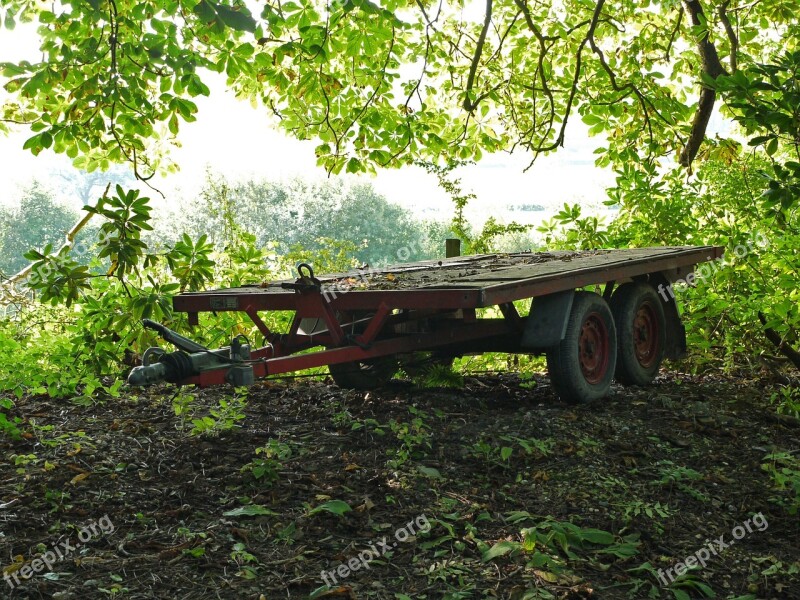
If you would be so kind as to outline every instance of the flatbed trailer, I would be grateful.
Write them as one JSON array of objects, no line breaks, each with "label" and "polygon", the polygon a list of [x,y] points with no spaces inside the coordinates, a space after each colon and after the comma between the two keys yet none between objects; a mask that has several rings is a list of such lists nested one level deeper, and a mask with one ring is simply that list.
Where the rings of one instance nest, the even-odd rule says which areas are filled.
[{"label": "flatbed trailer", "polygon": [[[686,352],[685,334],[671,285],[680,280],[692,282],[694,265],[722,257],[723,247],[702,246],[478,255],[400,264],[378,269],[367,268],[316,277],[310,265],[298,265],[298,279],[258,283],[241,287],[179,294],[173,299],[174,311],[187,313],[190,325],[198,325],[200,312],[240,311],[248,315],[265,340],[257,349],[239,335],[226,347],[210,350],[156,323],[144,322],[179,349],[172,353],[154,347],[144,353],[143,365],[132,370],[128,382],[138,386],[162,381],[203,386],[223,384],[248,385],[260,378],[326,365],[337,385],[365,390],[385,384],[403,364],[414,365],[414,358],[424,354],[430,361],[449,364],[455,356],[493,351],[546,355],[551,382],[562,399],[575,402],[606,396],[613,377],[624,384],[649,384],[664,358],[677,358]],[[269,311],[294,311],[288,332],[272,332],[260,315]],[[497,307],[496,316],[484,316],[488,307]]]}]

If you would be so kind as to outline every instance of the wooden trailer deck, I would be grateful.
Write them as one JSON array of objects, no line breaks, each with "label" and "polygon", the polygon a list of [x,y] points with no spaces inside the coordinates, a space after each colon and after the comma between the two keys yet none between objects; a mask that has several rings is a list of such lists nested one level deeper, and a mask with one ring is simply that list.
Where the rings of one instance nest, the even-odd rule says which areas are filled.
[{"label": "wooden trailer deck", "polygon": [[[465,256],[439,260],[399,264],[377,269],[367,268],[337,274],[317,275],[323,297],[335,308],[345,310],[374,310],[382,301],[394,308],[423,308],[450,309],[486,307],[609,281],[617,281],[655,272],[673,272],[678,279],[686,276],[697,263],[713,260],[722,256],[722,248],[711,246],[693,246],[579,251],[563,251]],[[193,313],[209,311],[242,310],[293,310],[296,306],[296,292],[284,286],[293,284],[294,280],[285,280],[232,288],[181,294],[174,299],[174,306],[177,311]]]}]

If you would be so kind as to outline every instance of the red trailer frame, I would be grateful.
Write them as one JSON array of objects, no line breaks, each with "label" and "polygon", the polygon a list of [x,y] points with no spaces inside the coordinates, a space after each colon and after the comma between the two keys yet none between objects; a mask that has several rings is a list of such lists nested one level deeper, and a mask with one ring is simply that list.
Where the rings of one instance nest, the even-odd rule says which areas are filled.
[{"label": "red trailer frame", "polygon": [[[633,282],[650,298],[633,312],[644,339],[635,341],[637,347],[653,346],[666,357],[678,357],[685,349],[685,337],[670,284],[681,279],[692,281],[693,265],[722,257],[723,248],[711,246],[479,255],[395,265],[379,269],[364,269],[316,278],[309,265],[299,265],[299,279],[262,283],[236,288],[178,294],[174,299],[174,310],[187,313],[190,324],[197,325],[199,312],[237,311],[246,313],[264,337],[265,345],[254,350],[236,339],[227,347],[211,351],[152,323],[147,323],[180,349],[174,354],[151,348],[143,366],[133,370],[129,380],[138,385],[165,379],[179,384],[214,385],[226,383],[245,385],[261,377],[328,365],[335,374],[338,364],[375,365],[378,359],[422,351],[436,351],[441,357],[489,351],[540,353],[551,351],[565,340],[577,290],[592,285],[603,286],[602,296],[580,296],[580,305],[595,301],[594,316],[585,323],[579,341],[584,353],[596,354],[596,345],[608,344],[622,324],[608,325],[603,304],[631,294]],[[294,311],[294,318],[287,332],[273,332],[258,314],[275,310]],[[479,318],[476,309],[498,306],[503,318]],[[534,299],[529,314],[520,316],[514,301]],[[660,308],[654,305],[652,292],[658,293]],[[628,283],[625,295],[614,289]],[[317,347],[325,348],[314,352],[296,354]],[[586,367],[586,355],[578,363]]]}]

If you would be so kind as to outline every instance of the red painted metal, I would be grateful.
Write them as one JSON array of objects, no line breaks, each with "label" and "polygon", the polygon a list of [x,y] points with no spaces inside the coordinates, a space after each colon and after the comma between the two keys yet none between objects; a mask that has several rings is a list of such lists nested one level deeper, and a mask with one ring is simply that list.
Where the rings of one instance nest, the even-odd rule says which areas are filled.
[{"label": "red painted metal", "polygon": [[659,330],[658,319],[656,316],[656,310],[649,299],[639,307],[634,318],[633,330],[634,346],[637,360],[642,367],[649,368],[654,364],[658,357],[658,350],[662,342],[660,337],[664,334]]},{"label": "red painted metal", "polygon": [[[483,319],[469,327],[456,325],[430,333],[418,334],[378,341],[366,348],[355,346],[345,346],[307,354],[271,357],[261,349],[252,355],[254,359],[252,364],[256,378],[302,370],[332,364],[366,360],[377,357],[428,349],[512,333],[505,319]],[[204,386],[223,384],[229,365],[205,371],[197,375],[186,379],[182,383]]]},{"label": "red painted metal", "polygon": [[603,381],[607,373],[611,349],[609,342],[609,334],[602,317],[598,312],[592,312],[583,322],[578,342],[580,367],[587,383],[595,385]]},{"label": "red painted metal", "polygon": [[383,328],[390,313],[390,310],[385,303],[381,303],[378,308],[373,318],[371,318],[367,327],[363,333],[356,338],[357,343],[362,346],[367,345],[372,343]]},{"label": "red painted metal", "polygon": [[[428,289],[389,291],[352,291],[342,294],[330,301],[330,306],[336,311],[373,311],[382,300],[391,308],[426,309],[448,309],[471,308],[480,306],[480,289],[438,289]],[[297,298],[293,292],[264,292],[255,286],[251,288],[187,293],[175,297],[173,303],[176,312],[207,312],[240,311],[246,306],[251,306],[259,311],[280,310],[295,310],[297,306]]]},{"label": "red painted metal", "polygon": [[262,334],[265,339],[271,339],[273,335],[269,328],[263,321],[258,314],[257,309],[252,306],[246,306],[244,311],[253,322]]}]

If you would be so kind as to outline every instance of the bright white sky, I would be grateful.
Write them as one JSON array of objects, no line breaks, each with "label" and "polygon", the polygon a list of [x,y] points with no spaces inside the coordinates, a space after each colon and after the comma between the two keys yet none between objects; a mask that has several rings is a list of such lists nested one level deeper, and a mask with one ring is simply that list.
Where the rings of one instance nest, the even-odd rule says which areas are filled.
[{"label": "bright white sky", "polygon": [[[212,97],[198,99],[199,112],[197,122],[182,125],[179,137],[182,147],[174,152],[173,157],[180,166],[180,173],[151,182],[166,194],[166,202],[172,204],[199,192],[207,165],[232,179],[243,177],[278,179],[299,176],[311,179],[326,177],[324,171],[316,166],[313,143],[294,140],[271,128],[264,110],[253,109],[249,103],[239,101],[219,86],[212,86]],[[592,152],[599,140],[589,138],[582,123],[576,118],[567,133],[566,147],[554,155],[540,158],[531,170],[522,173],[531,158],[524,153],[488,156],[476,165],[464,168],[459,172],[466,191],[476,192],[478,199],[469,209],[469,219],[479,223],[492,214],[503,221],[524,217],[527,213],[507,214],[502,208],[510,203],[531,202],[555,208],[568,201],[596,207],[605,198],[604,189],[613,183],[613,173],[595,168]],[[6,137],[0,137],[0,202],[15,203],[21,190],[33,180],[51,181],[50,174],[56,169],[69,169],[69,160],[48,151],[36,157],[21,148],[29,133],[21,131]],[[392,201],[408,207],[420,216],[450,218],[452,211],[450,201],[438,187],[435,179],[418,168],[410,167],[397,170],[384,170],[375,177],[367,177],[379,192]],[[32,28],[18,29],[12,32],[0,28],[0,61],[37,60],[37,40]]]}]

